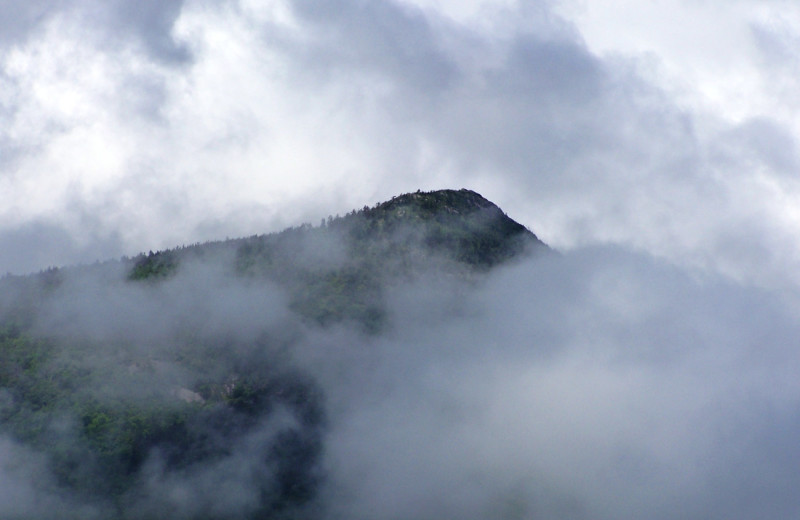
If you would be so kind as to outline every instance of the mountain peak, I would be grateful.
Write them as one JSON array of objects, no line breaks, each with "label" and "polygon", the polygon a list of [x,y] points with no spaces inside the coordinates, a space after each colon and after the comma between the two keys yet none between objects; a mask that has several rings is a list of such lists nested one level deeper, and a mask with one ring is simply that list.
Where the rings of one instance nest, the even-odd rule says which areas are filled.
[{"label": "mountain peak", "polygon": [[431,254],[449,259],[467,269],[487,269],[525,252],[547,250],[547,246],[523,225],[511,219],[496,205],[472,190],[443,189],[427,192],[419,191],[399,195],[374,206],[352,211],[343,217],[330,217],[319,227],[305,225],[270,234],[192,246],[186,251],[166,251],[137,256],[131,275],[132,279],[159,277],[174,272],[180,257],[195,255],[204,256],[207,250],[230,247],[235,250],[240,270],[279,273],[294,272],[302,263],[298,251],[308,251],[307,241],[317,241],[325,236],[328,241],[340,242],[351,263],[388,266],[424,267]]},{"label": "mountain peak", "polygon": [[378,205],[378,208],[389,209],[401,209],[409,206],[430,211],[443,211],[453,214],[466,214],[480,209],[494,208],[500,211],[497,206],[474,191],[466,189],[455,190],[449,189],[425,192],[419,191],[393,197],[391,200]]},{"label": "mountain peak", "polygon": [[361,235],[373,238],[393,236],[399,227],[413,230],[413,235],[423,246],[432,251],[442,253],[457,261],[474,267],[487,268],[511,258],[526,250],[547,248],[529,229],[510,218],[497,206],[476,192],[465,189],[456,190],[445,189],[426,192],[418,191],[397,196],[372,208],[366,208],[354,216],[364,218],[364,223],[355,223]]},{"label": "mountain peak", "polygon": [[[408,193],[315,226],[303,225],[271,234],[193,245],[81,268],[80,272],[53,269],[34,277],[0,279],[0,436],[22,449],[20,459],[37,452],[30,474],[45,475],[43,490],[77,498],[69,504],[91,504],[105,518],[131,518],[172,507],[158,488],[172,489],[173,483],[192,497],[206,497],[209,479],[221,469],[242,467],[223,476],[253,497],[210,515],[216,518],[306,518],[323,492],[328,409],[323,384],[351,362],[358,371],[372,363],[378,342],[365,338],[384,336],[394,346],[393,332],[414,325],[404,303],[415,286],[438,297],[423,308],[444,318],[460,310],[438,307],[450,304],[449,290],[466,291],[494,266],[542,245],[532,233],[479,194],[468,190]],[[363,365],[344,341],[362,342],[368,349]],[[320,364],[328,345],[331,365]],[[195,518],[200,508],[177,513]],[[418,325],[423,330],[431,324],[427,319]],[[442,283],[432,289],[430,279]],[[308,359],[308,369],[297,362]]]}]

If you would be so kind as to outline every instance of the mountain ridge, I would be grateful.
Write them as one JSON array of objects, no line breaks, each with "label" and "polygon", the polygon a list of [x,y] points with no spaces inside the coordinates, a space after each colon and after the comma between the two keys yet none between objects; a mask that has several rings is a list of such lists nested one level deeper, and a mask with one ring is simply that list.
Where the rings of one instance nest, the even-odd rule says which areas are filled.
[{"label": "mountain ridge", "polygon": [[[257,250],[272,246],[288,235],[309,234],[323,230],[336,230],[345,232],[341,239],[354,241],[350,245],[354,247],[364,246],[363,239],[386,240],[389,234],[401,227],[419,225],[422,236],[415,236],[432,249],[449,253],[453,259],[477,267],[488,267],[521,253],[526,248],[548,248],[530,230],[510,218],[497,206],[477,193],[468,189],[455,190],[446,189],[426,192],[420,191],[399,195],[371,207],[365,206],[360,210],[354,210],[342,217],[328,217],[317,227],[306,224],[267,234],[210,242],[139,255],[133,258],[134,263],[130,275],[130,279],[140,279],[167,274],[175,267],[176,253],[185,252],[202,256],[208,250],[229,246],[235,247],[240,268],[246,270],[247,257]],[[466,251],[469,240],[477,240],[476,246],[485,248],[473,254]]]},{"label": "mountain ridge", "polygon": [[236,275],[263,277],[290,289],[292,309],[302,316],[320,324],[351,320],[359,321],[369,330],[377,330],[383,320],[380,302],[387,283],[411,279],[430,269],[437,269],[450,275],[471,277],[518,256],[549,250],[532,232],[509,217],[497,206],[474,191],[463,189],[407,193],[370,207],[354,210],[342,217],[330,217],[317,227],[305,224],[275,233],[203,244],[138,256],[131,260],[128,277],[132,281],[158,280],[175,274],[182,262],[222,251],[233,252]]},{"label": "mountain ridge", "polygon": [[[36,275],[0,279],[0,441],[7,439],[27,457],[34,453],[42,479],[40,493],[50,493],[98,511],[92,518],[121,520],[163,518],[166,510],[195,520],[313,518],[314,504],[326,482],[325,450],[329,421],[324,384],[312,364],[295,364],[293,351],[323,350],[346,337],[364,347],[357,355],[370,356],[370,349],[391,336],[397,294],[412,285],[436,292],[425,283],[432,278],[463,292],[497,265],[548,249],[535,235],[474,191],[440,190],[405,194],[315,226],[303,225],[271,234],[196,245],[157,252],[117,262],[43,271]],[[247,491],[247,500],[220,504],[225,497],[204,487],[205,481]],[[334,348],[325,354],[332,363],[352,363]],[[79,506],[60,517],[84,519]],[[176,503],[169,486],[192,499]],[[45,513],[30,518],[52,518]]]}]

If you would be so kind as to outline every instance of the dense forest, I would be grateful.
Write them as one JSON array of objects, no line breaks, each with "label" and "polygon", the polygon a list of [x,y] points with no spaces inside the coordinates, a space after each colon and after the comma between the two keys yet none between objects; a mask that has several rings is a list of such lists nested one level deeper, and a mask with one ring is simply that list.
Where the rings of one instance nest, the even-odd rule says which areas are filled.
[{"label": "dense forest", "polygon": [[366,337],[380,337],[395,326],[385,304],[387,296],[407,282],[425,277],[452,279],[469,286],[497,265],[548,250],[529,230],[507,217],[499,208],[474,192],[445,190],[405,194],[378,205],[271,234],[187,246],[89,265],[57,268],[26,276],[7,276],[0,281],[0,431],[22,455],[36,461],[40,477],[35,491],[51,501],[40,510],[20,512],[20,518],[50,518],[56,503],[61,518],[153,519],[158,518],[224,519],[309,518],[318,513],[317,497],[325,485],[324,447],[329,413],[324,393],[313,372],[292,362],[293,351],[305,336],[346,328]]}]

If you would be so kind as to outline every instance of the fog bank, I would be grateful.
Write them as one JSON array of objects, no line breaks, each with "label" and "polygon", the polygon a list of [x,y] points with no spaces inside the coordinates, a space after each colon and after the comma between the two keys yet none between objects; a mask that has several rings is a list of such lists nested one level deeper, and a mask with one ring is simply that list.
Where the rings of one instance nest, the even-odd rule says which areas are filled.
[{"label": "fog bank", "polygon": [[[422,275],[415,281],[388,281],[384,293],[388,325],[378,333],[369,333],[347,321],[321,328],[295,315],[282,288],[257,278],[236,278],[217,260],[189,262],[173,277],[156,283],[124,283],[113,270],[68,274],[37,311],[35,331],[82,347],[52,361],[55,365],[88,367],[96,374],[82,390],[102,402],[159,403],[167,409],[214,396],[213,392],[255,374],[266,377],[257,416],[215,405],[191,417],[185,439],[211,454],[196,461],[172,443],[147,452],[125,493],[115,503],[67,491],[40,450],[3,437],[0,449],[0,512],[9,517],[46,518],[65,508],[81,518],[103,518],[121,504],[127,518],[242,518],[399,519],[403,518],[548,519],[795,518],[800,508],[797,434],[800,408],[797,295],[744,286],[723,278],[688,272],[650,257],[617,248],[593,248],[517,261],[469,281],[458,276]],[[80,442],[68,419],[48,423],[49,435],[66,445]],[[211,356],[213,369],[192,362],[192,356]],[[282,506],[285,496],[302,497],[297,507]],[[15,397],[3,393],[5,410]]]}]

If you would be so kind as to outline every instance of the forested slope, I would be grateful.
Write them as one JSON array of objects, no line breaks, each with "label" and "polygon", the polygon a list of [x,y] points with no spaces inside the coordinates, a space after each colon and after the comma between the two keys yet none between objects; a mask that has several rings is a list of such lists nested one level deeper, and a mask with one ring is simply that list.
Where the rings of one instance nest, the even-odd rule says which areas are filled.
[{"label": "forested slope", "polygon": [[[304,225],[273,234],[188,246],[95,265],[53,269],[26,277],[8,276],[0,282],[0,432],[14,447],[35,458],[42,476],[35,490],[60,505],[62,518],[287,518],[314,516],[315,497],[325,480],[323,458],[327,419],[325,396],[312,373],[292,364],[292,348],[311,330],[345,327],[376,337],[393,327],[384,303],[388,293],[407,282],[431,274],[470,284],[499,263],[548,250],[532,233],[474,191],[446,191],[407,193],[384,203],[325,220],[318,226]],[[53,510],[43,501],[42,509],[21,515],[26,518],[52,518]]]}]

